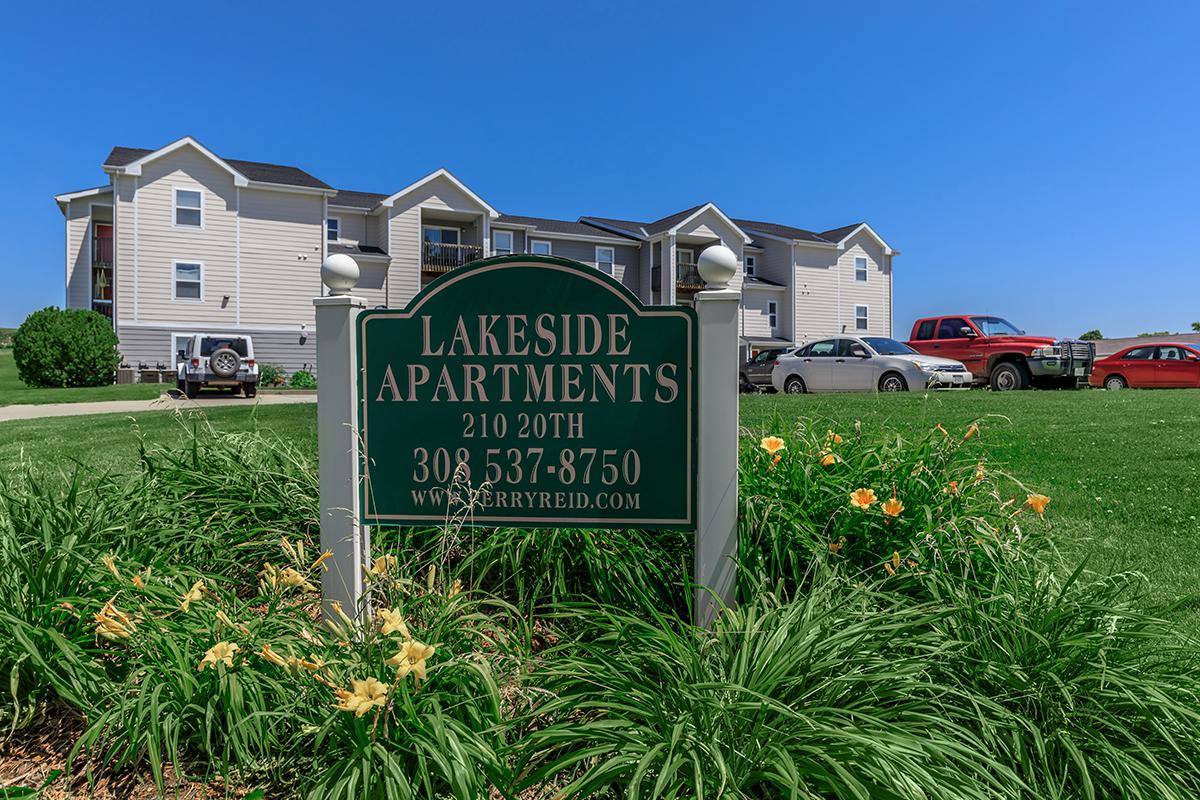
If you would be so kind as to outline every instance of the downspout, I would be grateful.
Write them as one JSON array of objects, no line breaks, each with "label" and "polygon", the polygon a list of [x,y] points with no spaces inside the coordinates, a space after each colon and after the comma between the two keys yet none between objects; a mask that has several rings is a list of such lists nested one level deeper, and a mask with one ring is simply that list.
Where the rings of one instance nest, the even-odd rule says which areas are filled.
[{"label": "downspout", "polygon": [[240,272],[240,188],[235,185],[235,323],[240,329],[240,301],[241,295]]},{"label": "downspout", "polygon": [[798,344],[797,328],[798,314],[796,285],[798,281],[798,269],[796,264],[795,247],[796,247],[794,240],[789,246],[790,250],[790,260],[789,269],[791,278],[788,282],[789,290],[788,290],[791,313],[791,341],[793,345]]},{"label": "downspout", "polygon": [[[134,176],[133,200],[134,220],[134,251],[133,256],[134,296],[134,323],[140,321],[139,306],[139,219],[138,196],[140,176]],[[174,274],[170,278],[174,282]],[[174,208],[171,214],[175,214]]]}]

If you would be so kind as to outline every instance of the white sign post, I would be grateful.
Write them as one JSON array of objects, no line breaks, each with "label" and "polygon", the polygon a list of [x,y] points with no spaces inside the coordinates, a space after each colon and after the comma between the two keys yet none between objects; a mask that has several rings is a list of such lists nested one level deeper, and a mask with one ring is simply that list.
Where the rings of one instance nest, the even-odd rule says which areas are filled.
[{"label": "white sign post", "polygon": [[[707,248],[698,259],[698,271],[708,287],[697,294],[698,344],[696,357],[698,422],[694,580],[694,619],[698,625],[710,626],[721,608],[734,605],[736,584],[738,488],[738,324],[739,292],[727,286],[739,267],[734,253],[722,244]],[[333,553],[322,576],[323,609],[331,616],[334,601],[350,616],[362,611],[363,571],[371,561],[369,528],[364,525],[360,507],[359,370],[355,328],[366,302],[350,294],[359,277],[359,267],[348,255],[334,254],[320,268],[330,296],[315,298],[317,338],[319,475],[320,481],[320,538],[322,550]],[[457,446],[449,441],[438,446]]]},{"label": "white sign post", "polygon": [[699,322],[698,367],[698,508],[694,562],[695,584],[694,616],[696,624],[709,627],[721,606],[732,606],[735,600],[736,582],[738,492],[738,324],[739,292],[727,286],[737,270],[737,258],[730,249],[721,244],[704,249],[698,259],[697,268],[707,287],[694,297]]},{"label": "white sign post", "polygon": [[357,357],[354,345],[354,324],[366,301],[350,294],[360,275],[357,263],[348,255],[334,253],[321,266],[321,276],[331,295],[314,299],[317,340],[319,485],[320,503],[320,550],[333,553],[322,576],[323,609],[327,617],[336,620],[330,604],[337,601],[347,615],[358,615],[363,589],[363,570],[370,557],[369,532],[361,523],[359,504],[359,462],[357,383]]}]

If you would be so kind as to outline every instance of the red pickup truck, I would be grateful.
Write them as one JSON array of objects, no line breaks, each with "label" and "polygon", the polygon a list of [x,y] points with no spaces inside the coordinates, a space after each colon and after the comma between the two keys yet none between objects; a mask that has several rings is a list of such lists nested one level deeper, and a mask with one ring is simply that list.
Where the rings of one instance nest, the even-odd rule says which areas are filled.
[{"label": "red pickup truck", "polygon": [[1095,355],[1092,342],[1026,335],[1002,317],[966,314],[923,318],[915,322],[908,345],[923,354],[962,361],[978,382],[988,382],[994,391],[1020,390],[1033,386],[1049,388],[1076,388],[1090,376]]}]

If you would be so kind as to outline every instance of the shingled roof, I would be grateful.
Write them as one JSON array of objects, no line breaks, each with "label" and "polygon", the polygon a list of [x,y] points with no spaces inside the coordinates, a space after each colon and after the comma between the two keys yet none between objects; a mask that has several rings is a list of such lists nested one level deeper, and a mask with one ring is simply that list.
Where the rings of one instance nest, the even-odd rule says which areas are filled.
[{"label": "shingled roof", "polygon": [[[228,165],[251,181],[323,189],[332,189],[329,185],[308,173],[296,167],[259,162],[238,160],[219,157]],[[119,167],[125,166],[156,151],[142,148],[114,147],[104,162],[104,166]]]},{"label": "shingled roof", "polygon": [[385,194],[362,192],[347,190],[338,190],[336,194],[328,199],[329,204],[333,205],[367,209],[371,209],[390,196]]},{"label": "shingled roof", "polygon": [[[506,224],[518,226],[533,226],[536,230],[545,232],[592,236],[602,236],[606,235],[623,236],[582,222],[503,214],[491,223],[494,227]],[[631,234],[626,238],[635,238],[636,234]]]}]

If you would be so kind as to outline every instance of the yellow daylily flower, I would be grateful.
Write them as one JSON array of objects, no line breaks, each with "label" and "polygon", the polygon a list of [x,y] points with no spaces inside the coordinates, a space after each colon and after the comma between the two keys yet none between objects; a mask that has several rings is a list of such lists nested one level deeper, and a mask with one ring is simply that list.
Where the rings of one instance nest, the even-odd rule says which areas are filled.
[{"label": "yellow daylily flower", "polygon": [[315,592],[318,588],[312,584],[300,573],[296,569],[288,567],[283,570],[279,573],[279,583],[287,588],[300,588],[306,591]]},{"label": "yellow daylily flower", "polygon": [[966,432],[963,438],[963,441],[967,441],[975,436],[979,433],[979,427],[977,423],[972,423]]},{"label": "yellow daylily flower", "polygon": [[904,504],[894,495],[890,499],[883,503],[881,507],[884,513],[891,517],[897,517],[904,511]]},{"label": "yellow daylily flower", "polygon": [[112,553],[101,557],[101,561],[114,577],[119,578],[121,577],[115,562],[115,557]]},{"label": "yellow daylily flower", "polygon": [[453,598],[463,590],[463,584],[460,579],[456,579],[452,584],[448,592],[448,598]]},{"label": "yellow daylily flower", "polygon": [[784,440],[777,436],[769,436],[762,439],[759,446],[771,455],[776,455],[780,450],[785,449],[786,445]]},{"label": "yellow daylily flower", "polygon": [[201,671],[211,666],[215,669],[219,663],[223,663],[228,667],[232,667],[234,654],[239,651],[239,646],[233,643],[221,641],[208,650],[198,665],[198,670]]},{"label": "yellow daylily flower", "polygon": [[260,657],[277,666],[284,667],[288,665],[288,661],[272,650],[268,643],[264,643],[258,654]]},{"label": "yellow daylily flower", "polygon": [[136,626],[132,618],[115,607],[113,600],[109,600],[93,618],[96,623],[96,631],[99,636],[109,640],[128,639]]},{"label": "yellow daylily flower", "polygon": [[851,505],[864,510],[868,509],[877,499],[875,492],[871,489],[867,488],[858,488],[850,494],[850,499]]},{"label": "yellow daylily flower", "polygon": [[373,577],[383,577],[395,572],[397,568],[397,560],[395,555],[390,554],[377,557],[368,571]]},{"label": "yellow daylily flower", "polygon": [[351,690],[339,689],[334,692],[339,700],[335,707],[339,710],[354,713],[356,717],[361,717],[374,707],[382,707],[386,704],[389,687],[372,676],[364,680],[351,680]]},{"label": "yellow daylily flower", "polygon": [[410,634],[400,610],[386,609],[381,609],[377,616],[381,623],[381,633],[386,636],[395,633],[399,633],[406,639],[411,638]]},{"label": "yellow daylily flower", "polygon": [[333,551],[326,551],[314,561],[310,567],[310,570],[314,570],[323,565],[328,560],[333,557]]},{"label": "yellow daylily flower", "polygon": [[411,672],[414,676],[417,684],[426,677],[426,660],[434,654],[435,648],[410,639],[403,644],[400,651],[385,661],[387,665],[397,667],[397,676],[402,679]]},{"label": "yellow daylily flower", "polygon": [[183,596],[180,608],[184,613],[189,612],[190,604],[201,600],[206,587],[203,578],[196,581],[188,591]]}]

